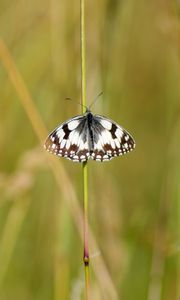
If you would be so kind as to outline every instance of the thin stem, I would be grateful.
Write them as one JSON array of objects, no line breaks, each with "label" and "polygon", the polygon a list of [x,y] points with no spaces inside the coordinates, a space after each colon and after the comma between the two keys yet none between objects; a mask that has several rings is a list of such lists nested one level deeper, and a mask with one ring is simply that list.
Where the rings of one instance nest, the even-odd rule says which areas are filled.
[{"label": "thin stem", "polygon": [[[87,162],[83,162],[83,190],[84,212],[84,253],[83,257],[85,272],[85,299],[88,300],[89,298],[89,252],[88,231],[88,173]],[[82,103],[82,112],[85,113],[87,105],[86,104],[86,68],[85,37],[85,0],[80,0],[81,22],[81,28],[80,32],[81,40],[81,81]]]},{"label": "thin stem", "polygon": [[82,108],[82,112],[85,113],[86,109],[86,60],[85,43],[85,0],[80,0],[80,4],[81,8],[80,7],[81,15],[80,13],[81,23],[80,37],[81,39],[81,81],[82,103],[83,107]]},{"label": "thin stem", "polygon": [[87,163],[83,163],[83,183],[84,191],[83,189],[84,207],[84,253],[83,258],[84,262],[85,274],[85,292],[86,298],[84,299],[88,300],[89,299],[88,294],[89,296],[89,250],[88,231],[88,176]]}]

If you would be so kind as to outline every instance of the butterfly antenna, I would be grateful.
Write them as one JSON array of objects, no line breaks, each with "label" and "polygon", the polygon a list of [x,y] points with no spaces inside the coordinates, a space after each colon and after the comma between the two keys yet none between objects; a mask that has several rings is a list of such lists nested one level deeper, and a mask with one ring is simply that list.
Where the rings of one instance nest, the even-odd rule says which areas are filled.
[{"label": "butterfly antenna", "polygon": [[103,93],[104,92],[100,92],[93,101],[90,105],[89,108],[90,109],[96,102]]},{"label": "butterfly antenna", "polygon": [[67,97],[66,96],[65,100],[74,101],[82,107],[86,108],[87,111],[89,109],[84,105],[81,103],[77,101],[72,99],[73,98]]}]

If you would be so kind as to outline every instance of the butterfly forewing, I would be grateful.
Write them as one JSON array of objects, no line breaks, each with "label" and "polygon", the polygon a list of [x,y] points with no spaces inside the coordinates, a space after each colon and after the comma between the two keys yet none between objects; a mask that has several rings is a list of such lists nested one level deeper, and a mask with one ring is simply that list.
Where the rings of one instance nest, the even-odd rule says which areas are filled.
[{"label": "butterfly forewing", "polygon": [[46,150],[56,155],[64,157],[73,161],[80,162],[86,161],[90,158],[97,161],[107,161],[117,156],[125,154],[130,151],[134,149],[135,143],[131,135],[124,129],[116,123],[109,119],[102,116],[97,115],[93,116],[91,112],[87,111],[85,115],[75,117],[65,122],[59,126],[50,134],[46,140],[45,145]]}]

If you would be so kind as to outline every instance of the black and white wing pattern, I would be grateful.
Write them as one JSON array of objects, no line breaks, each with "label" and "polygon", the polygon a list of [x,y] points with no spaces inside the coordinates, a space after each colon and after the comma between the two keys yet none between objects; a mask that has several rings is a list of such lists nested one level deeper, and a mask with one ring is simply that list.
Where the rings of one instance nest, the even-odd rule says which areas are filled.
[{"label": "black and white wing pattern", "polygon": [[135,143],[131,135],[123,128],[113,121],[105,117],[98,115],[93,115],[89,110],[83,115],[77,116],[65,122],[61,125],[56,128],[47,138],[44,145],[46,150],[52,153],[66,158],[76,162],[85,162],[90,158],[97,161],[108,161],[114,157],[119,156],[131,151],[135,148]]},{"label": "black and white wing pattern", "polygon": [[77,116],[65,122],[50,133],[45,142],[44,146],[46,150],[54,154],[71,160],[76,162],[80,162],[87,161],[90,156],[90,153],[88,148],[88,144],[87,133],[88,133],[86,115]]},{"label": "black and white wing pattern", "polygon": [[135,148],[135,142],[131,135],[124,129],[119,125],[113,121],[103,116],[97,115],[96,114],[93,118],[92,128],[94,145],[93,150],[91,154],[92,159],[96,160],[97,161],[106,161],[110,160],[114,157],[122,155],[127,153],[131,151]]}]

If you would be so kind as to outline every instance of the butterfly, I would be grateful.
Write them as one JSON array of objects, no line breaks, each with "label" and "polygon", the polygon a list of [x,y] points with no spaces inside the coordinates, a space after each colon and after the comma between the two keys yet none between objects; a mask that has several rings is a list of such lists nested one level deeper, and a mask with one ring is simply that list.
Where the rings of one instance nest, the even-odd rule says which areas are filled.
[{"label": "butterfly", "polygon": [[96,161],[109,161],[114,157],[122,155],[127,153],[131,151],[135,148],[135,142],[132,136],[128,132],[115,122],[103,116],[99,115],[93,115],[91,111],[87,109],[85,114],[83,115],[76,116],[66,121],[53,130],[49,135],[46,140],[44,146],[46,150],[54,154],[71,160],[75,162],[85,162],[89,160],[87,159],[92,159]]}]

